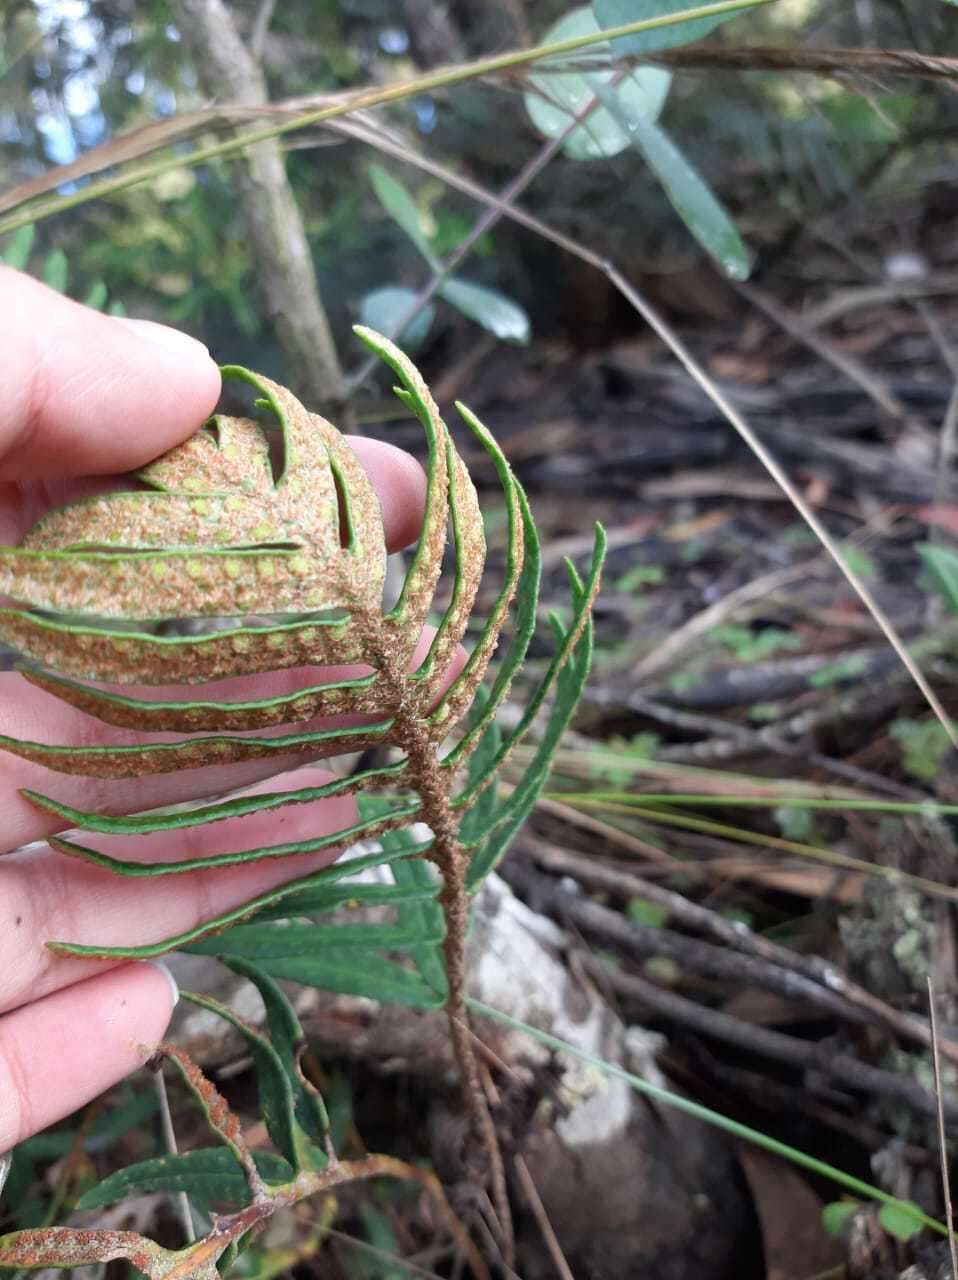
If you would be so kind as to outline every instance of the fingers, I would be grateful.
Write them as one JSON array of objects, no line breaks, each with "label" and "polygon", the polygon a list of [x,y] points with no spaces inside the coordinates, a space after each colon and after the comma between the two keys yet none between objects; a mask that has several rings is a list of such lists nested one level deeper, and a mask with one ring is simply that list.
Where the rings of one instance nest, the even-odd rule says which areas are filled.
[{"label": "fingers", "polygon": [[365,469],[381,505],[387,547],[390,552],[399,551],[419,539],[425,509],[426,478],[422,467],[411,455],[393,445],[368,438],[349,436],[346,441]]},{"label": "fingers", "polygon": [[[64,829],[65,823],[54,815],[42,813],[19,793],[22,787],[38,791],[76,808],[120,815],[191,800],[248,785],[303,762],[304,757],[272,757],[230,765],[211,766],[153,777],[106,780],[59,774],[0,750],[0,782],[5,800],[0,807],[0,854]],[[22,739],[80,746],[167,741],[189,735],[153,734],[146,738],[136,732],[109,727],[28,684],[16,673],[0,673],[0,734]],[[269,698],[305,686],[361,674],[362,669],[306,668],[260,677],[226,681],[202,687],[210,696],[236,700],[245,697]],[[435,631],[427,628],[420,638],[409,667],[414,670],[426,656]],[[338,722],[326,718],[255,736],[332,727]],[[467,657],[460,647],[446,673],[443,690],[458,676]],[[335,752],[316,750],[312,758]],[[162,695],[162,690],[148,690],[150,696]]]},{"label": "fingers", "polygon": [[166,976],[151,965],[126,965],[52,995],[0,1018],[0,1153],[68,1115],[143,1064],[154,1053],[166,1029],[175,1001]]},{"label": "fingers", "polygon": [[0,345],[4,353],[4,394],[0,402],[0,482],[71,476],[106,475],[134,470],[188,437],[211,414],[220,392],[220,373],[202,344],[176,330],[149,322],[122,320],[91,311],[15,271],[0,266]]},{"label": "fingers", "polygon": [[[186,931],[289,880],[304,876],[332,862],[341,850],[335,847],[316,853],[146,880],[126,878],[102,868],[35,846],[0,859],[0,1011],[12,1009],[104,969],[104,961],[57,956],[45,947],[49,940],[108,946],[149,944]],[[119,857],[147,862],[184,860],[334,835],[357,821],[352,797],[331,797],[324,800],[250,815],[176,832],[132,838],[83,837],[83,843]],[[251,789],[261,793],[324,785],[334,777],[328,771],[307,767]]]}]

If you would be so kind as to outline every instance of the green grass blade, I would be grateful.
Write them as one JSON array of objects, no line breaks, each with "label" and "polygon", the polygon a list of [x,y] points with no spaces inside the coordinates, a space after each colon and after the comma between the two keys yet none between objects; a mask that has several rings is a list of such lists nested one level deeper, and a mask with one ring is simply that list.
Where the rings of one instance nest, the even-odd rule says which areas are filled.
[{"label": "green grass blade", "polygon": [[571,1044],[473,999],[468,999],[469,1006],[479,1015],[526,1034],[552,1050],[569,1054],[593,1066],[605,1075],[623,1080],[637,1092],[648,1098],[691,1116],[740,1140],[765,1150],[787,1161],[841,1186],[859,1196],[895,1206],[918,1224],[946,1236],[948,1231],[943,1223],[921,1212],[919,1208],[839,1169],[685,1097],[648,1081]]}]

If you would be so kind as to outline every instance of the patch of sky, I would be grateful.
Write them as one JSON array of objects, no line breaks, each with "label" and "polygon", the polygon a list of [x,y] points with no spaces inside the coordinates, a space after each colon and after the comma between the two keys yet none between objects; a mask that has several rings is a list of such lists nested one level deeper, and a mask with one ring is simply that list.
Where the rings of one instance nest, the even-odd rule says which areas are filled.
[{"label": "patch of sky", "polygon": [[401,28],[393,26],[382,28],[377,39],[382,52],[392,55],[400,55],[406,53],[409,47],[409,37],[407,32]]},{"label": "patch of sky", "polygon": [[177,102],[175,92],[167,86],[158,85],[153,88],[152,100],[154,114],[160,117],[168,117],[175,114]]},{"label": "patch of sky", "polygon": [[422,96],[415,99],[414,104],[417,126],[421,133],[430,133],[435,129],[437,122],[437,113],[435,103],[432,97]]}]

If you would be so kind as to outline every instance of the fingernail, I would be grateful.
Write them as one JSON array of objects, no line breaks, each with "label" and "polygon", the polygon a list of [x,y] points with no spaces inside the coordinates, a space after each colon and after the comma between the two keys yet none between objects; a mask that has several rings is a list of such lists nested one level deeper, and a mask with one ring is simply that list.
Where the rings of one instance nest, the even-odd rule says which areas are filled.
[{"label": "fingernail", "polygon": [[147,962],[164,976],[167,981],[171,992],[174,1009],[180,1000],[180,993],[178,985],[170,969],[161,961],[152,960]]},{"label": "fingernail", "polygon": [[184,332],[164,324],[142,319],[133,319],[125,317],[117,317],[118,322],[133,330],[137,334],[148,341],[175,351],[182,352],[186,350],[199,348],[209,357],[209,350],[203,343]]}]

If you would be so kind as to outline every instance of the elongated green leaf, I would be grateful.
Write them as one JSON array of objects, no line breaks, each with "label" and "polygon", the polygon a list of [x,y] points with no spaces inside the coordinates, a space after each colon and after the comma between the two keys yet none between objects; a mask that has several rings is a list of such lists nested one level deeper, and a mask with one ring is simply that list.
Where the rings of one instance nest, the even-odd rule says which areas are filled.
[{"label": "elongated green leaf", "polygon": [[328,946],[322,953],[305,955],[273,955],[265,958],[259,953],[255,958],[258,966],[274,977],[341,994],[353,995],[414,1008],[432,1009],[442,1007],[444,1000],[412,970],[386,959],[373,950],[368,953],[356,947],[341,951]]},{"label": "elongated green leaf", "polygon": [[438,294],[463,314],[500,339],[525,345],[530,339],[530,325],[528,315],[522,307],[499,291],[456,277],[450,277],[439,286]]},{"label": "elongated green leaf", "polygon": [[[310,1144],[296,1118],[292,1081],[276,1048],[252,1026],[219,1001],[198,993],[184,992],[183,997],[192,1003],[217,1015],[234,1027],[244,1039],[254,1060],[261,1111],[271,1139],[281,1154],[297,1173],[316,1164]],[[314,1152],[322,1166],[327,1162],[320,1152]]]},{"label": "elongated green leaf", "polygon": [[354,331],[361,341],[391,368],[402,383],[396,394],[418,418],[426,434],[429,453],[426,464],[427,486],[424,518],[419,542],[405,577],[399,599],[384,620],[396,636],[414,637],[405,651],[410,652],[426,618],[441,571],[446,536],[449,469],[447,464],[449,433],[429,390],[418,371],[399,348],[371,330],[355,325]]},{"label": "elongated green leaf", "polygon": [[[242,1170],[227,1148],[200,1149],[144,1161],[116,1171],[82,1196],[77,1207],[82,1210],[90,1210],[114,1203],[131,1195],[149,1192],[185,1192],[191,1201],[206,1212],[219,1203],[240,1206],[249,1203],[249,1190]],[[268,1152],[256,1152],[254,1158],[258,1171],[269,1184],[284,1184],[294,1177],[293,1168],[280,1157]]]},{"label": "elongated green leaf", "polygon": [[363,325],[383,333],[396,340],[402,340],[407,347],[414,349],[422,345],[434,321],[435,309],[432,304],[426,304],[411,323],[403,327],[403,322],[417,301],[416,291],[400,286],[391,285],[381,287],[366,294],[360,302],[360,320]]},{"label": "elongated green leaf", "polygon": [[[613,48],[616,54],[646,53],[661,49],[673,47],[703,39],[718,25],[738,15],[733,12],[697,18],[632,34],[613,41]],[[685,0],[593,0],[592,6],[599,26],[604,29],[679,12],[694,7]]]},{"label": "elongated green leaf", "polygon": [[65,252],[60,248],[56,248],[49,253],[43,262],[42,275],[43,282],[49,287],[61,293],[66,291],[69,274],[69,265]]},{"label": "elongated green leaf", "polygon": [[92,617],[68,621],[38,617],[24,610],[0,609],[0,639],[31,661],[54,667],[62,674],[120,684],[196,684],[233,676],[259,674],[265,669],[276,671],[296,666],[358,663],[364,660],[364,650],[346,623],[315,618],[258,626],[252,625],[205,635],[157,635],[122,624],[107,625]]},{"label": "elongated green leaf", "polygon": [[631,111],[628,103],[616,92],[596,83],[595,89],[611,115],[619,121],[628,132],[631,142],[640,152],[663,186],[671,204],[697,241],[715,260],[726,274],[736,280],[746,279],[751,271],[748,253],[735,225],[712,191],[664,131],[642,114]]},{"label": "elongated green leaf", "polygon": [[192,944],[188,950],[197,954],[221,954],[249,959],[255,963],[263,962],[264,971],[271,972],[265,962],[276,957],[312,953],[321,956],[334,950],[345,953],[353,948],[389,950],[407,949],[422,942],[441,940],[441,934],[424,936],[418,930],[385,923],[326,924],[318,925],[290,922],[286,923],[237,925],[223,939],[214,937]]},{"label": "elongated green leaf", "polygon": [[[595,97],[594,87],[583,73],[551,71],[530,75],[533,88],[524,97],[526,109],[535,127],[547,138],[557,138],[565,133],[573,119],[580,114]],[[600,83],[616,82],[611,92],[627,107],[630,116],[642,115],[653,122],[660,114],[671,84],[671,72],[658,67],[642,67],[624,76],[612,69],[596,69],[594,79]],[[594,160],[613,156],[625,150],[630,144],[628,130],[601,105],[595,107],[581,125],[572,131],[562,144],[564,153],[574,160]],[[547,42],[596,33],[600,29],[591,10],[587,4],[565,15],[548,31]]]},{"label": "elongated green leaf", "polygon": [[[505,854],[510,843],[529,815],[548,777],[553,757],[563,734],[572,718],[588,676],[592,650],[592,626],[590,618],[585,624],[571,657],[558,674],[555,701],[534,756],[521,781],[508,799],[487,819],[488,831],[480,840],[470,862],[468,885],[470,892],[474,892]],[[574,593],[579,596],[579,603],[588,611],[590,597],[570,564]],[[560,651],[568,633],[554,620]],[[601,553],[596,557],[601,565]]]},{"label": "elongated green leaf", "polygon": [[309,686],[275,697],[243,701],[185,700],[162,700],[127,697],[23,665],[19,672],[32,684],[109,724],[144,731],[198,732],[206,730],[251,730],[294,723],[322,715],[375,709],[379,698],[376,674],[353,679]]},{"label": "elongated green leaf", "polygon": [[2,260],[4,264],[17,270],[24,270],[27,265],[33,245],[35,236],[35,225],[31,223],[19,228],[12,236],[3,254]]},{"label": "elongated green leaf", "polygon": [[[478,838],[479,832],[485,829],[495,810],[497,801],[497,791],[495,779],[495,768],[497,757],[502,745],[502,732],[497,722],[488,723],[468,761],[467,789],[478,789],[478,797],[461,819],[459,832],[461,841],[467,846]],[[472,715],[473,722],[483,723],[490,696],[489,691],[484,688],[479,691]]]},{"label": "elongated green leaf", "polygon": [[[436,898],[436,886],[406,888],[400,885],[362,884],[347,883],[327,888],[308,889],[256,914],[258,922],[307,916],[313,917],[343,907],[360,909],[381,906],[401,906],[408,903],[424,903]],[[431,846],[432,840],[415,846],[421,853]]]},{"label": "elongated green leaf", "polygon": [[423,229],[418,208],[405,186],[381,166],[374,163],[369,166],[369,173],[376,194],[383,206],[410,239],[434,271],[439,269],[438,260]]},{"label": "elongated green leaf", "polygon": [[[496,712],[507,694],[514,678],[521,666],[536,628],[538,597],[541,575],[541,553],[537,531],[524,493],[517,484],[516,489],[525,544],[523,561],[516,586],[515,609],[512,635],[499,666],[481,715],[474,718],[468,730],[459,743],[443,760],[443,768],[455,771],[475,747],[488,726],[493,723]],[[514,539],[510,536],[510,560],[507,564],[507,578],[511,577],[514,567],[511,562]],[[458,680],[446,696],[453,696]],[[469,663],[459,679],[466,676]]]},{"label": "elongated green leaf", "polygon": [[106,284],[101,280],[97,280],[91,286],[82,304],[94,310],[102,310],[107,302],[108,294],[108,290]]},{"label": "elongated green leaf", "polygon": [[[398,907],[398,926],[423,939],[421,944],[410,947],[408,953],[424,983],[433,990],[438,1000],[444,1001],[448,994],[446,972],[440,944],[445,934],[445,925],[442,911],[436,899],[439,883],[430,866],[422,858],[409,859],[392,863],[392,874],[398,887],[416,894],[416,898],[408,900]],[[397,830],[382,836],[383,847],[412,847],[415,842],[410,830]]]},{"label": "elongated green leaf", "polygon": [[0,734],[0,748],[58,772],[94,777],[115,778],[161,774],[199,767],[212,763],[223,764],[284,754],[340,754],[367,749],[388,734],[391,722],[386,721],[356,729],[344,728],[312,732],[248,738],[223,735],[190,738],[171,742],[116,746],[69,747],[15,739]]},{"label": "elongated green leaf", "polygon": [[304,1076],[301,1069],[300,1056],[305,1046],[305,1036],[292,1005],[275,982],[251,963],[238,957],[226,957],[224,962],[230,969],[246,978],[255,985],[263,999],[272,1046],[279,1058],[294,1095],[296,1118],[303,1130],[314,1143],[321,1143],[329,1128],[329,1119],[321,1096]]},{"label": "elongated green leaf", "polygon": [[931,544],[923,544],[918,549],[923,566],[929,573],[935,586],[944,599],[950,611],[958,613],[958,554],[948,549]]},{"label": "elongated green leaf", "polygon": [[423,1008],[441,1007],[443,1000],[415,971],[383,957],[383,952],[410,949],[440,939],[423,937],[420,930],[385,924],[304,925],[292,922],[274,925],[239,925],[223,936],[202,940],[188,948],[194,952],[247,959],[268,975],[345,994],[362,995],[372,999]]},{"label": "elongated green leaf", "polygon": [[[556,683],[558,676],[567,663],[577,643],[580,632],[586,629],[590,603],[598,589],[606,547],[606,536],[601,526],[597,526],[592,562],[583,592],[574,587],[573,593],[576,604],[571,627],[563,632],[564,638],[557,648],[546,672],[536,689],[525,701],[525,708],[519,721],[504,737],[496,758],[495,773],[528,731]],[[483,784],[481,780],[470,784],[454,799],[454,808],[460,810],[469,808],[480,792]],[[575,575],[575,568],[567,562],[567,567],[571,575]]]}]

